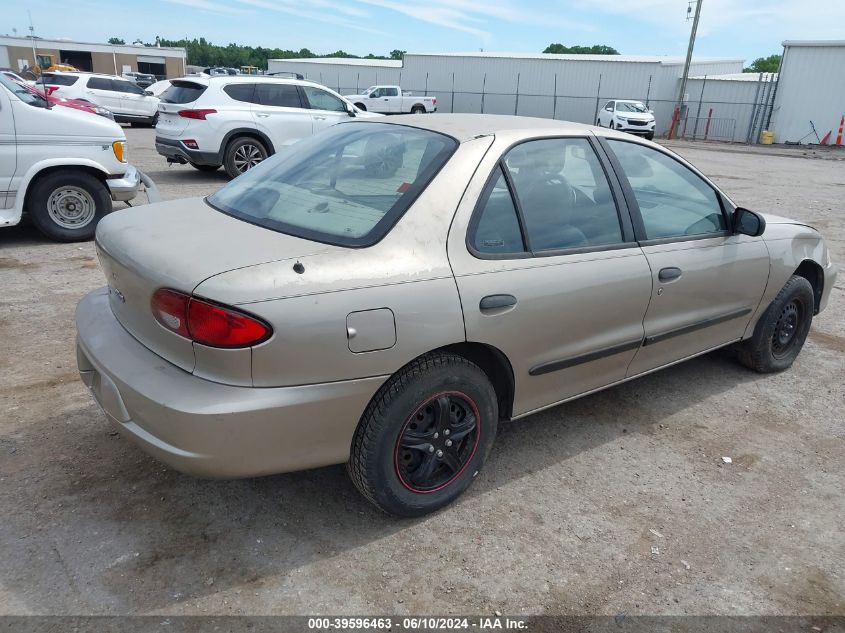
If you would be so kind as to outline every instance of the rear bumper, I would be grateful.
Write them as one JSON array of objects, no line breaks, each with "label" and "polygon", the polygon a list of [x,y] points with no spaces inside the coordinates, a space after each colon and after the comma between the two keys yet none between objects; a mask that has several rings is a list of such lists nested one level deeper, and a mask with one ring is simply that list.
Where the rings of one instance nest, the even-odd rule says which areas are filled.
[{"label": "rear bumper", "polygon": [[113,201],[128,201],[135,198],[139,190],[141,179],[140,173],[135,166],[129,164],[125,173],[121,178],[110,178],[106,180],[110,193],[111,197]]},{"label": "rear bumper", "polygon": [[170,162],[189,163],[193,163],[199,165],[209,165],[218,166],[222,164],[222,159],[219,152],[205,152],[188,148],[179,140],[165,138],[160,136],[156,136],[155,143],[156,151],[161,155],[167,158]]},{"label": "rear bumper", "polygon": [[367,404],[387,377],[278,388],[253,388],[224,385],[199,378],[176,367],[150,351],[124,330],[111,311],[106,287],[89,293],[76,309],[77,359],[81,378],[120,433],[163,462],[180,471],[207,478],[238,478],[299,470],[345,462],[348,458],[353,433]]}]

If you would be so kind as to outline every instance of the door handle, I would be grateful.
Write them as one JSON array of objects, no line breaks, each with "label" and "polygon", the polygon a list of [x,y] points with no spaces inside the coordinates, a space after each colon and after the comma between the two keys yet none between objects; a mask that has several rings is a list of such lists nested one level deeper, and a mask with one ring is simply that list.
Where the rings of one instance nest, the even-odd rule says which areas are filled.
[{"label": "door handle", "polygon": [[507,294],[499,294],[497,295],[489,295],[482,298],[480,302],[479,307],[482,312],[515,306],[518,300],[513,295]]},{"label": "door handle", "polygon": [[660,270],[658,274],[659,281],[664,282],[670,282],[675,280],[681,277],[682,273],[681,269],[676,267],[668,267]]},{"label": "door handle", "polygon": [[265,113],[256,113],[256,116],[262,118],[266,118],[270,116],[269,114]]},{"label": "door handle", "polygon": [[326,120],[327,117],[325,116],[316,116],[315,114],[314,119],[317,120]]}]

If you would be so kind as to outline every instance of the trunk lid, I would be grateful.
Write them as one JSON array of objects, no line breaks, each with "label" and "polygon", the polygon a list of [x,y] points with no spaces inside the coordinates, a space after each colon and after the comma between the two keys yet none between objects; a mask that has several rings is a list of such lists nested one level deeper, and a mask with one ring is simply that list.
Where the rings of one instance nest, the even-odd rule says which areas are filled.
[{"label": "trunk lid", "polygon": [[156,354],[187,371],[194,371],[196,367],[194,343],[164,328],[154,319],[149,303],[154,292],[165,287],[191,294],[204,280],[221,273],[279,260],[301,258],[341,248],[316,243],[253,225],[210,208],[201,197],[167,202],[114,212],[98,224],[96,243],[98,255],[110,289],[110,305],[115,316],[127,331]]}]

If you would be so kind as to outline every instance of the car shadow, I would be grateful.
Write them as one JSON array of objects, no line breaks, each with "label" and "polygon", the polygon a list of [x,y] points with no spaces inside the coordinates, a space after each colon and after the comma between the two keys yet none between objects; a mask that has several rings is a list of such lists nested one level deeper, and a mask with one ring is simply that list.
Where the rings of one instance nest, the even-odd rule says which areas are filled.
[{"label": "car shadow", "polygon": [[[488,495],[502,494],[501,486],[631,434],[649,432],[677,412],[761,377],[736,365],[727,351],[708,355],[660,372],[501,426],[491,458],[475,485],[455,504],[431,516],[417,520],[397,519],[380,513],[358,494],[341,466],[239,481],[207,481],[185,476],[162,465],[108,428],[101,412],[78,395],[76,407],[43,422],[43,430],[26,430],[21,441],[24,450],[51,457],[26,468],[27,502],[16,508],[0,507],[5,517],[0,532],[1,541],[13,544],[0,571],[0,585],[34,613],[135,613],[174,607],[180,602],[231,589],[251,591],[271,577],[283,576],[302,567],[425,525],[426,521],[442,522],[444,513],[466,514],[465,525],[472,525],[472,509]],[[15,482],[15,470],[0,469],[7,482]]]}]

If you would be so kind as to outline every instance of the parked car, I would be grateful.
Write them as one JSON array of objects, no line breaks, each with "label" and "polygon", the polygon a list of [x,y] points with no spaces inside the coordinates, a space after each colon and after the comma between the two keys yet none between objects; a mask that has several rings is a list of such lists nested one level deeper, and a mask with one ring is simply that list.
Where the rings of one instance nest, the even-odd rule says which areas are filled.
[{"label": "parked car", "polygon": [[375,117],[381,115],[362,113],[337,93],[315,83],[286,78],[246,76],[215,76],[211,77],[189,77],[172,80],[172,87],[162,93],[159,108],[159,120],[156,131],[156,149],[168,162],[187,163],[202,171],[214,171],[223,165],[228,175],[233,178],[253,167],[280,149],[325,128],[353,117]]},{"label": "parked car", "polygon": [[171,86],[170,80],[161,80],[163,81],[158,81],[147,87],[145,91],[150,93],[154,96],[159,98],[164,91]]},{"label": "parked car", "polygon": [[66,98],[74,98],[88,101],[108,109],[113,113],[116,121],[136,125],[155,125],[157,121],[158,99],[130,81],[120,77],[102,74],[74,72],[50,73],[44,72],[44,81],[48,86],[55,87],[53,94]]},{"label": "parked car", "polygon": [[52,105],[60,105],[65,107],[69,107],[105,117],[111,120],[115,120],[113,114],[107,109],[87,101],[76,99],[68,99],[55,95],[52,87],[39,83],[31,84],[19,75],[8,69],[0,69],[0,72],[8,78],[16,82],[29,92],[46,100]]},{"label": "parked car", "polygon": [[130,201],[138,194],[141,175],[127,160],[126,138],[120,126],[104,117],[95,116],[71,107],[51,107],[44,95],[0,73],[0,226],[18,225],[25,211],[40,231],[50,238],[61,241],[73,241],[89,239],[93,236],[97,222],[112,210],[112,201]]},{"label": "parked car", "polygon": [[358,95],[349,95],[345,97],[361,110],[389,114],[409,113],[418,114],[437,112],[437,97],[423,96],[414,96],[409,92],[405,92],[398,86],[372,86],[363,93]]},{"label": "parked car", "polygon": [[634,134],[643,135],[646,139],[653,140],[655,129],[655,118],[653,112],[642,103],[638,101],[624,100],[613,100],[608,102],[599,113],[597,125],[601,127],[607,127]]},{"label": "parked car", "polygon": [[155,75],[137,72],[124,72],[121,77],[134,83],[138,86],[145,89],[158,81]]},{"label": "parked car", "polygon": [[824,309],[837,276],[822,235],[804,223],[740,208],[688,162],[660,146],[618,132],[551,120],[483,115],[444,115],[343,122],[287,149],[205,198],[174,201],[111,214],[97,229],[97,250],[109,285],[84,297],[77,309],[79,373],[118,431],[163,461],[182,471],[209,477],[247,477],[347,462],[352,480],[365,497],[387,512],[416,517],[450,503],[470,485],[484,464],[501,420],[516,419],[724,346],[736,345],[741,362],[760,373],[789,369],[807,337],[814,314]]}]

